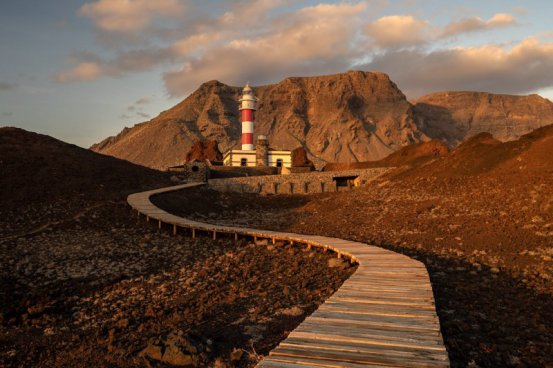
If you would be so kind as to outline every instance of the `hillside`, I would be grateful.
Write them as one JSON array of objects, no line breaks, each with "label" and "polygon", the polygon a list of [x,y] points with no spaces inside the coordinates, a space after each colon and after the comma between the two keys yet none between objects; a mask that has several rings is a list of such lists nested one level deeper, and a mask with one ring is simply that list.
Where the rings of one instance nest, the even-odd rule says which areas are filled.
[{"label": "hillside", "polygon": [[[253,88],[260,101],[256,119],[255,134],[267,135],[273,148],[290,149],[304,145],[310,157],[315,163],[377,160],[406,145],[427,140],[426,136],[414,125],[412,107],[398,87],[385,74],[357,71],[352,71],[342,74],[300,78],[288,78],[277,84]],[[200,88],[179,104],[149,121],[124,130],[115,137],[111,137],[91,147],[95,151],[125,159],[143,165],[155,168],[161,168],[182,163],[185,155],[197,140],[217,140],[222,153],[239,144],[241,131],[239,118],[238,103],[241,87],[231,87],[216,81],[211,81],[203,84]]]},{"label": "hillside", "polygon": [[0,201],[3,205],[3,210],[9,210],[23,204],[36,203],[47,203],[55,199],[69,199],[85,197],[89,200],[100,199],[124,199],[127,194],[146,188],[150,188],[169,183],[163,173],[72,145],[48,136],[26,131],[18,128],[2,127],[0,132]]},{"label": "hillside", "polygon": [[407,165],[410,166],[417,166],[425,162],[441,157],[446,156],[449,152],[449,148],[442,142],[438,140],[431,140],[431,141],[413,144],[402,148],[386,157],[380,160],[363,162],[339,163],[329,163],[324,166],[323,171],[334,171],[358,169],[378,167],[399,167]]},{"label": "hillside", "polygon": [[414,101],[414,110],[420,129],[426,133],[429,137],[442,140],[453,146],[458,144],[468,138],[483,132],[491,133],[497,139],[501,141],[514,140],[533,130],[553,123],[553,102],[538,95],[519,96],[478,92],[441,92],[427,95]]}]

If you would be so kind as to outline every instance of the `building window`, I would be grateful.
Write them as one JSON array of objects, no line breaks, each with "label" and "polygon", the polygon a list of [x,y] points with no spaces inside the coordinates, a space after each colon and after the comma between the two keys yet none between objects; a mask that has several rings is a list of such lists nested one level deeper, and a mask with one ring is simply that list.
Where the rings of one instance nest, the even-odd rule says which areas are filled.
[{"label": "building window", "polygon": [[280,167],[279,168],[283,166],[283,160],[281,159],[277,159],[276,162],[276,167]]},{"label": "building window", "polygon": [[242,158],[240,162],[240,166],[247,166],[247,158]]}]

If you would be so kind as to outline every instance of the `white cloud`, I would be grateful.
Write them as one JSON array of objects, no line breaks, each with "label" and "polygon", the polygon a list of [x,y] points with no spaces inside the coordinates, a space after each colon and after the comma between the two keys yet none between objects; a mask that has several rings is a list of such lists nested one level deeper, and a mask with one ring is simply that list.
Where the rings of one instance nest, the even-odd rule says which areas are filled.
[{"label": "white cloud", "polygon": [[161,16],[168,17],[177,16],[181,14],[183,10],[183,5],[181,1],[177,0],[99,0],[92,3],[86,3],[80,9],[80,14],[91,19],[100,30],[111,32],[124,32],[141,30],[147,27],[151,24],[155,17]]},{"label": "white cloud", "polygon": [[[155,34],[153,23],[161,19],[175,19],[175,14],[181,14],[178,27],[164,28],[164,32],[156,33],[156,41],[141,39],[140,48],[132,49],[125,42],[115,49],[104,50],[112,53],[112,58],[102,58],[90,53],[82,53],[72,58],[70,68],[58,74],[57,80],[63,82],[80,80],[87,81],[103,77],[117,77],[132,73],[149,71],[165,62],[173,68],[164,74],[164,82],[170,95],[181,96],[188,94],[205,81],[216,79],[235,85],[249,81],[255,84],[271,83],[288,76],[327,74],[358,68],[386,72],[412,97],[434,90],[471,89],[510,93],[522,93],[553,86],[553,78],[548,71],[553,70],[553,45],[545,42],[547,33],[540,38],[529,38],[510,48],[490,43],[477,47],[461,47],[447,48],[442,41],[464,33],[479,32],[517,24],[516,18],[506,13],[498,13],[486,20],[476,16],[453,21],[443,27],[434,26],[427,20],[410,15],[393,15],[381,17],[367,24],[367,20],[376,15],[367,1],[311,4],[304,0],[288,7],[293,0],[233,0],[218,3],[217,7],[210,6],[208,15],[186,0],[161,0],[157,1],[135,0],[99,0],[81,7],[82,14],[92,19],[99,29],[109,36]],[[133,113],[140,112],[140,103],[133,104]]]},{"label": "white cloud", "polygon": [[178,41],[173,44],[172,49],[175,53],[183,55],[189,55],[199,50],[204,50],[210,46],[213,42],[217,41],[221,37],[220,33],[214,32],[209,32],[207,33],[201,33],[188,36]]},{"label": "white cloud", "polygon": [[516,19],[512,15],[505,13],[498,13],[486,21],[479,17],[470,17],[455,22],[451,22],[442,32],[442,37],[449,37],[464,33],[487,30],[497,28],[510,26],[516,24]]},{"label": "white cloud", "polygon": [[68,70],[64,71],[60,73],[56,76],[56,80],[60,82],[81,81],[90,81],[96,79],[103,74],[102,67],[96,62],[81,62],[76,65]]},{"label": "white cloud", "polygon": [[394,15],[380,18],[366,26],[365,31],[374,41],[379,47],[390,47],[411,46],[427,42],[432,36],[432,28],[427,21],[417,19],[411,15]]},{"label": "white cloud", "polygon": [[342,3],[338,4],[323,4],[303,8],[293,13],[287,13],[274,20],[271,25],[273,31],[259,36],[231,38],[221,45],[208,49],[200,58],[188,60],[180,70],[165,74],[166,87],[171,95],[182,95],[188,93],[199,84],[207,80],[218,79],[230,83],[244,83],[246,79],[256,83],[261,83],[296,74],[304,74],[327,73],[348,68],[353,58],[360,55],[358,47],[353,46],[361,21],[358,16],[366,10],[366,3]]},{"label": "white cloud", "polygon": [[448,49],[436,50],[428,52],[423,50],[402,50],[390,51],[375,57],[373,61],[363,66],[364,68],[385,71],[409,97],[416,97],[433,91],[454,90],[469,90],[486,91],[500,93],[527,93],[553,85],[553,74],[549,71],[553,70],[553,43],[544,43],[533,37],[529,37],[509,49],[491,44],[473,48],[459,47]]},{"label": "white cloud", "polygon": [[161,48],[153,48],[151,49],[135,50],[120,52],[117,57],[111,60],[105,60],[90,52],[78,53],[69,58],[69,63],[74,65],[74,66],[57,74],[55,78],[58,82],[91,81],[105,76],[118,77],[129,73],[147,71],[164,62],[171,60],[174,56],[171,50]]}]

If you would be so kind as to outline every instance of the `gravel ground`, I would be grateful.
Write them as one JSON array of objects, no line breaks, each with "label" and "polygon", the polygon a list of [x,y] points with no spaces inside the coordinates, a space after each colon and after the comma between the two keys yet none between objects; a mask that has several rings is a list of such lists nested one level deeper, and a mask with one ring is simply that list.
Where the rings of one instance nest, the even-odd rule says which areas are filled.
[{"label": "gravel ground", "polygon": [[138,224],[125,203],[110,202],[88,203],[85,215],[74,217],[81,209],[72,209],[66,221],[55,220],[55,224],[29,236],[14,237],[21,229],[4,230],[0,244],[1,285],[0,290],[0,366],[26,367],[70,366],[114,366],[118,367],[184,365],[196,366],[245,367],[253,366],[322,302],[331,295],[355,269],[348,262],[328,263],[333,256],[282,243],[272,245],[263,240],[255,244],[243,238],[237,243],[230,239],[213,240],[201,237],[194,241],[184,234],[173,237],[168,229],[159,233],[144,224]]}]

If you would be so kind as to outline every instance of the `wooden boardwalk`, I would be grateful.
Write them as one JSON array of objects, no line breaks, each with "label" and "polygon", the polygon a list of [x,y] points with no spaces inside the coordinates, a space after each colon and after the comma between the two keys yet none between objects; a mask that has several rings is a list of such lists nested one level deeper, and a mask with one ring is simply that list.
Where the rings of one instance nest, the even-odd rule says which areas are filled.
[{"label": "wooden boardwalk", "polygon": [[185,184],[129,195],[128,200],[129,205],[151,221],[157,221],[160,227],[164,224],[171,224],[174,234],[181,228],[189,229],[193,237],[199,231],[208,233],[215,238],[221,233],[268,239],[274,241],[279,240],[306,244],[310,247],[321,247],[336,252],[338,257],[348,257],[359,264],[357,271],[328,299],[311,315],[306,319],[266,357],[259,362],[258,367],[304,368],[309,367],[449,367],[448,353],[444,346],[435,309],[432,289],[426,268],[422,263],[403,255],[367,244],[334,238],[216,225],[194,221],[170,214],[152,204],[149,196],[182,189],[202,184]]}]

